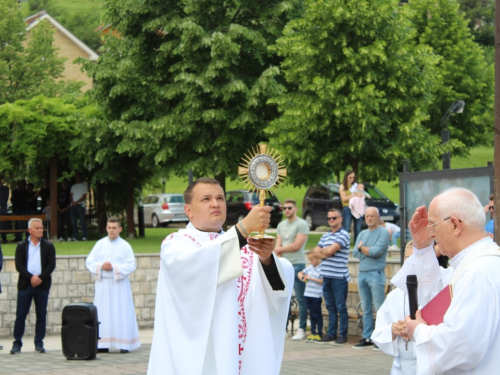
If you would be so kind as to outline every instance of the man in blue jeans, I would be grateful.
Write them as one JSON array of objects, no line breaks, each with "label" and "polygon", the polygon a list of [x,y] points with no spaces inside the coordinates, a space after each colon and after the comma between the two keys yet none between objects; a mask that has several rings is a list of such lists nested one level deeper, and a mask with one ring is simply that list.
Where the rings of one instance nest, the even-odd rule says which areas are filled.
[{"label": "man in blue jeans", "polygon": [[305,289],[305,283],[298,279],[298,273],[305,269],[305,257],[304,250],[309,232],[309,228],[306,222],[296,215],[297,209],[295,200],[291,199],[286,199],[283,206],[285,215],[287,219],[283,221],[278,225],[276,242],[274,251],[277,256],[282,256],[291,262],[294,268],[295,277],[294,286],[295,297],[299,305],[299,328],[296,335],[291,339],[296,340],[303,340],[306,336],[305,332],[307,321],[307,307],[304,295]]},{"label": "man in blue jeans", "polygon": [[51,273],[54,271],[56,262],[55,249],[52,243],[43,238],[43,224],[41,220],[33,218],[29,220],[28,227],[29,237],[17,245],[15,256],[15,261],[16,269],[19,273],[16,318],[14,329],[14,337],[15,339],[10,354],[16,354],[21,352],[22,343],[22,339],[25,329],[25,321],[30,309],[32,300],[34,300],[36,309],[35,344],[35,350],[40,353],[44,353],[43,341],[46,331],[47,304],[51,282]]},{"label": "man in blue jeans", "polygon": [[371,338],[374,328],[372,305],[373,303],[377,311],[385,300],[385,274],[386,260],[389,243],[389,232],[383,227],[379,225],[379,210],[375,207],[368,207],[365,212],[365,221],[369,228],[361,232],[357,239],[353,252],[353,257],[359,258],[358,289],[361,301],[363,313],[363,336],[359,343],[353,346],[354,349],[361,349],[375,346],[374,345]]},{"label": "man in blue jeans", "polygon": [[342,228],[342,212],[336,209],[330,209],[327,215],[329,225],[331,230],[323,235],[318,244],[312,251],[322,259],[321,268],[321,274],[323,278],[323,295],[329,315],[329,322],[327,332],[319,341],[314,342],[320,344],[331,343],[337,345],[341,345],[347,343],[348,315],[346,302],[348,290],[348,283],[350,276],[347,265],[349,256],[350,235],[346,230]]}]

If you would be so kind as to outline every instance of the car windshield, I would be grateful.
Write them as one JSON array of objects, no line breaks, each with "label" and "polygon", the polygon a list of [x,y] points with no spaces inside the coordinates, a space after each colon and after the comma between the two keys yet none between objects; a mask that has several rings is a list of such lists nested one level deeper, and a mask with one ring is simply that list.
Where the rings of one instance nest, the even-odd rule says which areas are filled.
[{"label": "car windshield", "polygon": [[[259,198],[259,194],[258,192],[254,192],[253,194],[252,192],[251,198],[252,202],[257,203],[258,203],[260,202]],[[273,195],[269,193],[267,194],[266,195],[266,200],[274,201],[278,201],[276,197]]]},{"label": "car windshield", "polygon": [[177,196],[173,196],[165,197],[164,200],[165,203],[180,203],[185,204],[184,199],[182,195],[175,195]]},{"label": "car windshield", "polygon": [[[366,193],[370,195],[371,199],[380,200],[388,200],[389,198],[382,193],[382,192],[372,185],[364,184],[364,187],[365,195]],[[329,185],[331,197],[330,199],[333,199],[333,197],[339,196],[339,186],[337,185]]]},{"label": "car windshield", "polygon": [[388,200],[388,197],[386,196],[379,190],[375,187],[370,185],[365,185],[364,189],[366,193],[368,193],[371,197],[371,199],[386,200]]}]

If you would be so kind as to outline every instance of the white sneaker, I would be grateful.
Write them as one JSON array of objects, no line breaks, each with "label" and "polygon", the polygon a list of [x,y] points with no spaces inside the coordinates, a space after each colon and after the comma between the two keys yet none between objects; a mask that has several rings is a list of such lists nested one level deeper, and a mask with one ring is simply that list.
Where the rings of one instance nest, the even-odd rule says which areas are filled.
[{"label": "white sneaker", "polygon": [[392,251],[396,251],[400,249],[399,248],[397,245],[393,245],[389,246],[388,250]]},{"label": "white sneaker", "polygon": [[84,237],[83,236],[82,241],[87,241],[87,239],[88,238]]},{"label": "white sneaker", "polygon": [[305,330],[301,328],[300,327],[297,331],[297,332],[292,338],[292,340],[296,341],[301,340],[303,340],[306,336]]},{"label": "white sneaker", "polygon": [[58,242],[64,242],[64,240],[61,236],[58,240]]},{"label": "white sneaker", "polygon": [[78,239],[73,237],[71,240],[73,242],[78,242]]}]

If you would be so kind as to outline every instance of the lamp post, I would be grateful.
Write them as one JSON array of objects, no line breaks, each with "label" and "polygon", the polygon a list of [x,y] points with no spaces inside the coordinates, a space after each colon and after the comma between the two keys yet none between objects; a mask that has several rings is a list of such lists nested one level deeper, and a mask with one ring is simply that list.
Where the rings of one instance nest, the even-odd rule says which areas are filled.
[{"label": "lamp post", "polygon": [[[441,133],[442,145],[449,141],[450,137],[449,136],[449,132],[447,127],[447,123],[450,116],[454,113],[463,113],[464,105],[465,107],[465,102],[461,100],[456,100],[451,106],[442,118],[441,123]],[[450,169],[450,153],[449,152],[442,154],[443,169]]]}]

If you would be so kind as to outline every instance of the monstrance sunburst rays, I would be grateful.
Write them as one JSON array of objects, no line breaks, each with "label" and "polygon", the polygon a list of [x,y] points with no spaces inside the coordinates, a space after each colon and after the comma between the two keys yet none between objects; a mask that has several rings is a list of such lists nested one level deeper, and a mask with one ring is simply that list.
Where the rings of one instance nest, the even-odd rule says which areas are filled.
[{"label": "monstrance sunburst rays", "polygon": [[[281,157],[278,152],[264,144],[260,144],[247,151],[242,159],[238,168],[238,173],[245,184],[245,188],[250,185],[249,191],[255,192],[258,191],[259,193],[260,206],[264,206],[266,195],[268,191],[274,195],[273,188],[279,188],[279,184],[283,182],[287,175],[287,171]],[[264,237],[264,231],[261,231],[259,238]]]}]

